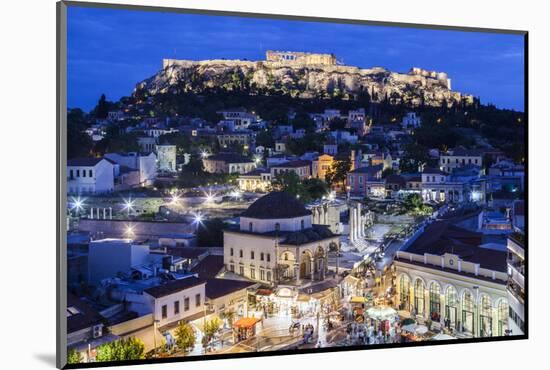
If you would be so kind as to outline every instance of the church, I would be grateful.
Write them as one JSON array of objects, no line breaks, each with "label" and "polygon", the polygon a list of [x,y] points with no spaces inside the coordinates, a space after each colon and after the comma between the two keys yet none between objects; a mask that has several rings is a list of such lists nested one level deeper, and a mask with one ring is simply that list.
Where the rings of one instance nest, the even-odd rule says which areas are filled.
[{"label": "church", "polygon": [[298,286],[316,281],[323,281],[328,271],[327,259],[329,252],[338,250],[339,244],[339,235],[332,233],[328,226],[313,224],[312,213],[296,198],[285,192],[272,192],[255,201],[240,217],[240,221],[238,227],[224,231],[224,262],[226,270],[248,279],[270,285],[276,285],[280,284]]}]

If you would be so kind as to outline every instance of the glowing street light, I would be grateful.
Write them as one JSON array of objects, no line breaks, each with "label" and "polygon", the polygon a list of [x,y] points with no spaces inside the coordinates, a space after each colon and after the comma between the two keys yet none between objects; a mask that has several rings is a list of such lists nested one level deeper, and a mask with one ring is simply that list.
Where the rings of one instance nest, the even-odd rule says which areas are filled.
[{"label": "glowing street light", "polygon": [[242,195],[242,193],[238,190],[234,190],[231,194],[231,196],[235,199],[239,199]]},{"label": "glowing street light", "polygon": [[134,232],[134,226],[133,226],[129,224],[126,226],[125,232],[124,232],[126,236],[131,237],[133,237],[135,235]]},{"label": "glowing street light", "polygon": [[133,211],[134,207],[134,202],[130,197],[128,200],[124,199],[124,202],[123,209],[126,209],[127,211],[128,217],[130,216],[130,212]]},{"label": "glowing street light", "polygon": [[72,197],[72,201],[70,206],[71,208],[71,210],[75,210],[77,215],[78,215],[80,211],[84,209],[84,199],[81,199],[79,195],[78,197]]},{"label": "glowing street light", "polygon": [[171,202],[170,203],[175,205],[176,203],[177,205],[180,199],[179,195],[176,193],[174,194],[173,194],[171,198]]},{"label": "glowing street light", "polygon": [[261,164],[262,160],[262,157],[258,155],[254,157],[254,163],[257,165]]},{"label": "glowing street light", "polygon": [[206,203],[211,203],[213,202],[215,197],[216,197],[216,194],[213,193],[209,191],[209,192],[204,194],[204,195],[206,199]]},{"label": "glowing street light", "polygon": [[198,213],[193,214],[193,218],[194,216],[192,223],[196,226],[196,230],[198,230],[199,226],[203,224],[204,218],[204,217],[200,212],[196,212]]},{"label": "glowing street light", "polygon": [[207,158],[208,156],[208,152],[204,150],[202,152],[201,150],[201,154],[200,152],[202,158]]}]

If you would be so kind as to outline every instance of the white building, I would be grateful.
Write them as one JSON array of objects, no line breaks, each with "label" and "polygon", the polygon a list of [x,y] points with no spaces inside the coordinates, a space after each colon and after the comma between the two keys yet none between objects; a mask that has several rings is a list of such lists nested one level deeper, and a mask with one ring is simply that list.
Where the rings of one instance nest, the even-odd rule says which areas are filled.
[{"label": "white building", "polygon": [[463,167],[467,165],[473,165],[477,166],[482,167],[482,152],[478,150],[470,150],[460,147],[451,149],[446,152],[440,155],[440,170],[450,173],[454,170],[452,169]]},{"label": "white building", "polygon": [[163,172],[176,173],[176,145],[156,145],[157,160],[158,170]]},{"label": "white building", "polygon": [[525,333],[525,284],[524,280],[525,270],[525,252],[524,247],[525,239],[524,234],[518,231],[512,234],[508,238],[507,244],[508,258],[507,262],[508,272],[508,283],[507,288],[509,307],[509,318],[508,322],[510,335],[521,335]]},{"label": "white building", "polygon": [[69,194],[96,194],[110,192],[114,190],[114,181],[115,171],[113,162],[105,158],[76,158],[67,161],[67,190]]},{"label": "white building", "polygon": [[132,239],[117,239],[110,238],[92,241],[89,246],[88,265],[88,282],[93,285],[97,284],[103,279],[116,277],[120,273],[126,274],[130,272],[131,268],[137,266],[145,264],[149,261],[149,245],[134,243]]},{"label": "white building", "polygon": [[281,283],[299,285],[304,280],[312,281],[317,280],[324,280],[328,268],[327,259],[329,251],[338,247],[339,237],[331,232],[327,226],[321,225],[313,225],[311,211],[306,209],[301,202],[287,193],[283,192],[273,192],[255,201],[241,216],[239,228],[224,230],[224,263],[227,270],[253,281],[275,284]]},{"label": "white building", "polygon": [[416,128],[420,127],[421,123],[421,119],[419,115],[418,115],[414,112],[408,112],[402,119],[401,124],[404,129]]},{"label": "white building", "polygon": [[[120,166],[126,167],[130,169],[139,171],[139,185],[144,186],[152,185],[157,176],[157,162],[156,164],[157,156],[153,153],[144,154],[133,152],[127,153],[106,153],[104,157],[116,163]],[[116,172],[115,176],[119,176]]]},{"label": "white building", "polygon": [[194,276],[190,276],[182,279],[172,281],[153,287],[144,290],[144,294],[150,305],[154,320],[159,328],[172,325],[176,325],[180,320],[193,321],[203,316],[205,308],[205,281]]},{"label": "white building", "polygon": [[506,288],[507,281],[506,264],[507,256],[505,251],[481,247],[483,234],[473,232],[457,227],[446,221],[438,221],[427,226],[423,233],[406,248],[397,252],[394,262],[397,280],[397,304],[399,308],[410,312],[417,317],[431,320],[442,326],[446,326],[458,335],[465,337],[505,336],[508,332],[508,296]]}]

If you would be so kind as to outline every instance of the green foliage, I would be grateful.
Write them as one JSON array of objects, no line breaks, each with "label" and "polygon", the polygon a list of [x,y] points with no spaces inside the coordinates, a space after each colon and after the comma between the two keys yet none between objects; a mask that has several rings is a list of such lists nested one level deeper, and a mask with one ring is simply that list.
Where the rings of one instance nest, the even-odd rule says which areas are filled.
[{"label": "green foliage", "polygon": [[116,104],[112,102],[106,100],[106,96],[103,93],[100,97],[96,106],[92,111],[94,116],[98,119],[103,119],[107,118],[109,110],[116,108]]},{"label": "green foliage", "polygon": [[399,166],[401,172],[410,173],[414,173],[419,171],[419,166],[423,164],[427,164],[430,160],[428,152],[428,148],[420,145],[410,144],[405,147],[404,154],[400,160]]},{"label": "green foliage", "polygon": [[189,350],[193,348],[195,344],[195,333],[193,329],[190,324],[183,322],[185,321],[180,321],[175,331],[175,340],[177,345],[181,350],[185,351]]},{"label": "green foliage", "polygon": [[67,353],[67,363],[70,364],[75,364],[80,363],[84,360],[83,359],[80,353],[74,349],[70,349]]},{"label": "green foliage", "polygon": [[394,170],[391,168],[387,168],[382,171],[382,178],[385,178],[390,175],[395,174],[395,170]]},{"label": "green foliage", "polygon": [[284,191],[294,196],[299,196],[303,192],[303,188],[299,176],[294,172],[286,171],[276,175],[271,184],[272,190],[279,191]]},{"label": "green foliage", "polygon": [[267,148],[274,148],[275,144],[275,141],[273,137],[273,130],[269,129],[265,129],[265,130],[260,131],[257,133],[256,140],[256,145],[259,146],[263,146]]},{"label": "green foliage", "polygon": [[323,180],[312,178],[301,181],[299,177],[295,172],[288,171],[279,174],[276,176],[271,185],[271,190],[284,191],[300,199],[304,203],[308,203],[320,199],[328,193],[328,186]]},{"label": "green foliage", "polygon": [[409,194],[405,199],[403,205],[407,213],[415,215],[427,215],[431,213],[432,209],[430,206],[423,204],[422,198],[420,194]]},{"label": "green foliage", "polygon": [[334,161],[329,169],[326,174],[325,179],[326,181],[331,187],[338,184],[343,185],[347,179],[347,175],[351,168],[351,162],[349,158],[342,160]]},{"label": "green foliage", "polygon": [[97,347],[97,355],[96,360],[100,362],[107,361],[136,360],[145,358],[145,345],[141,340],[133,337],[126,339],[121,339],[113,342],[107,343]]},{"label": "green foliage", "polygon": [[320,134],[306,133],[303,138],[299,139],[290,139],[286,144],[287,151],[295,155],[302,155],[307,152],[315,151],[318,152],[322,152],[323,145],[326,140],[325,135]]},{"label": "green foliage", "polygon": [[137,139],[137,135],[134,133],[125,133],[123,129],[116,125],[110,125],[106,130],[106,134],[104,138],[96,144],[95,149],[96,152],[102,154],[112,152],[138,152],[140,149]]},{"label": "green foliage", "polygon": [[311,133],[314,132],[315,128],[315,123],[311,117],[305,112],[298,112],[292,122],[294,129],[305,129],[307,133]]},{"label": "green foliage", "polygon": [[72,109],[67,112],[67,158],[70,159],[72,158],[89,156],[93,146],[93,142],[90,136],[85,131],[88,125],[84,112],[80,109]]},{"label": "green foliage", "polygon": [[210,320],[206,321],[204,331],[207,337],[210,338],[221,328],[222,322],[218,317],[215,317]]},{"label": "green foliage", "polygon": [[222,219],[218,218],[214,218],[212,219],[203,221],[198,227],[197,232],[197,245],[201,247],[219,247],[223,246],[223,229],[227,227],[227,225]]}]

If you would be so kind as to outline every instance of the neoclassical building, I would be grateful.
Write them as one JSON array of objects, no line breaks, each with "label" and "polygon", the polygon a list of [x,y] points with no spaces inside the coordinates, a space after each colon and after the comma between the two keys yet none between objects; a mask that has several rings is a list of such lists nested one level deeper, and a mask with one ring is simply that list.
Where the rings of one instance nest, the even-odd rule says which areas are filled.
[{"label": "neoclassical building", "polygon": [[508,300],[506,288],[507,278],[506,251],[486,248],[482,246],[483,235],[460,228],[447,221],[438,221],[427,226],[423,233],[410,245],[397,253],[394,262],[396,274],[397,304],[399,308],[428,319],[439,320],[444,325],[446,320],[460,335],[476,337],[505,335],[508,328]]},{"label": "neoclassical building", "polygon": [[312,224],[312,213],[297,199],[285,192],[272,192],[257,200],[241,215],[239,228],[224,230],[224,263],[227,270],[252,280],[273,285],[282,284],[299,286],[304,283],[319,280],[324,280],[328,269],[327,261],[328,253],[338,248],[339,236],[331,232],[328,226]]}]

